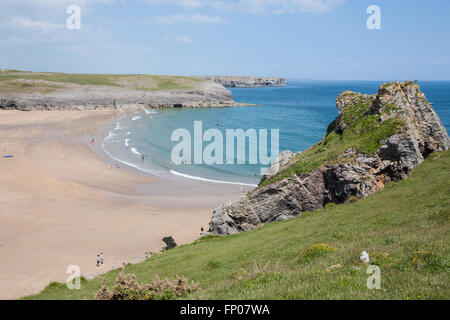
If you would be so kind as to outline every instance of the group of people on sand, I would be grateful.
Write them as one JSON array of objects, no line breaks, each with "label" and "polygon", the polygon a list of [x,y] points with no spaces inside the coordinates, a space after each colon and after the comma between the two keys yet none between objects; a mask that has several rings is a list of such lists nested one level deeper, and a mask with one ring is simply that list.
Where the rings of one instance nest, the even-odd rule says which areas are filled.
[{"label": "group of people on sand", "polygon": [[[120,165],[118,163],[114,163],[114,167],[116,168],[120,168]],[[95,139],[93,138],[90,140],[90,144],[95,144]],[[112,168],[111,164],[109,164],[105,167],[107,167],[107,169],[112,169]]]},{"label": "group of people on sand", "polygon": [[98,268],[102,265],[104,264],[104,259],[103,252],[99,253],[101,254],[97,254],[97,268]]}]

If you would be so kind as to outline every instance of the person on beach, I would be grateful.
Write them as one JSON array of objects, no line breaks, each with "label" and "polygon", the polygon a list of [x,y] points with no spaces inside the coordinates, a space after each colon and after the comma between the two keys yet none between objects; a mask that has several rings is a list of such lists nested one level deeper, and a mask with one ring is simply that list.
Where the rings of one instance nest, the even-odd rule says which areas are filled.
[{"label": "person on beach", "polygon": [[97,254],[97,268],[101,267],[100,266],[100,256],[101,255]]},{"label": "person on beach", "polygon": [[101,251],[100,262],[101,260],[101,265],[105,264],[104,263],[103,251],[102,253]]}]

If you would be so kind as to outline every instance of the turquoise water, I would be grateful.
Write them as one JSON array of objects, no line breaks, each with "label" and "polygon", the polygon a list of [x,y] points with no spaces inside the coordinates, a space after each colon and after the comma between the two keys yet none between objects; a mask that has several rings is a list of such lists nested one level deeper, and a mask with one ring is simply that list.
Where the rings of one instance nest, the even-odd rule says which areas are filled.
[{"label": "turquoise water", "polygon": [[[234,161],[228,164],[172,164],[171,151],[178,141],[171,141],[171,136],[174,130],[184,128],[190,132],[193,145],[194,129],[194,121],[201,121],[203,130],[214,128],[222,132],[225,141],[226,129],[268,129],[268,145],[270,150],[270,129],[279,129],[279,150],[301,151],[319,141],[325,132],[328,125],[337,115],[335,99],[342,91],[349,90],[371,94],[376,93],[382,81],[341,81],[335,82],[327,81],[291,82],[286,87],[274,88],[243,88],[231,90],[235,101],[260,105],[258,106],[219,108],[175,109],[148,111],[125,116],[118,120],[103,143],[104,149],[115,159],[133,166],[141,170],[162,176],[181,175],[187,178],[211,180],[224,183],[257,184],[260,178],[261,171],[266,165],[249,163],[249,149],[247,143],[245,164],[237,164],[237,155],[235,151]],[[450,82],[435,82],[429,81],[420,83],[422,90],[433,105],[445,127],[450,130]],[[223,162],[227,163],[225,144],[223,150]],[[204,147],[211,142],[202,142]],[[191,157],[193,163],[193,150]]]}]

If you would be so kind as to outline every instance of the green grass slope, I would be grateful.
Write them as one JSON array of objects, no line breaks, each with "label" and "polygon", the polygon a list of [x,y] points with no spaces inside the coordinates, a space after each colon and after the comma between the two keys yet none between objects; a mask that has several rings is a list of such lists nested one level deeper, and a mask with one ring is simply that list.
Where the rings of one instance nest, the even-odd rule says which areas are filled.
[{"label": "green grass slope", "polygon": [[[284,222],[271,223],[252,231],[224,237],[210,236],[189,245],[185,245],[154,256],[140,264],[126,266],[125,273],[136,273],[139,283],[150,282],[157,273],[162,278],[180,275],[200,283],[200,289],[186,298],[217,299],[449,299],[450,272],[449,249],[450,177],[450,152],[433,154],[413,171],[410,178],[401,182],[388,184],[386,188],[364,200],[331,206]],[[100,284],[98,278],[91,281],[83,281],[81,290],[68,290],[65,285],[53,283],[40,293],[27,298],[34,299],[92,299]],[[366,286],[366,266],[359,261],[359,255],[364,250],[368,252],[373,262],[381,268],[381,290],[369,290]],[[115,270],[106,274],[108,285],[112,285],[119,272]]]},{"label": "green grass slope", "polygon": [[[203,80],[198,78],[177,76],[117,74],[74,74],[41,72],[33,72],[13,70],[0,70],[0,93],[4,92],[25,93],[30,91],[37,92],[50,92],[59,89],[63,89],[65,84],[69,84],[97,86],[110,86],[141,90],[150,90],[154,91],[169,90],[192,89],[197,87]],[[36,80],[42,80],[46,82],[36,82]]]}]

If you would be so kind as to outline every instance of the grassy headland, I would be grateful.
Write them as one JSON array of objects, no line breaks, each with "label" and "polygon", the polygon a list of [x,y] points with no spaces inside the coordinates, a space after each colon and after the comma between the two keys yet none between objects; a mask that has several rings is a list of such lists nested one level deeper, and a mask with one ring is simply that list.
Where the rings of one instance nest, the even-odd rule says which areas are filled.
[{"label": "grassy headland", "polygon": [[[189,245],[185,245],[153,256],[140,264],[126,266],[125,272],[136,274],[139,282],[148,283],[157,275],[163,278],[179,275],[199,283],[201,289],[186,298],[217,299],[448,299],[450,295],[449,227],[450,201],[450,151],[432,154],[423,164],[416,167],[409,178],[397,183],[390,182],[386,188],[363,200],[328,206],[324,209],[306,213],[287,221],[271,223],[252,231],[224,237],[216,236],[207,236]],[[64,284],[52,283],[40,293],[27,299],[93,299],[95,293],[100,287],[99,278],[91,281],[83,280],[81,290],[68,290]],[[372,262],[381,268],[381,290],[369,290],[366,286],[366,266],[358,260],[363,249],[368,252]],[[115,270],[105,274],[109,287],[113,284],[120,270]]]},{"label": "grassy headland", "polygon": [[310,172],[322,165],[339,162],[339,156],[346,150],[353,148],[359,153],[370,155],[374,155],[379,149],[381,141],[403,129],[405,125],[400,119],[394,118],[381,122],[381,114],[367,114],[371,106],[372,100],[356,103],[348,108],[343,115],[343,119],[348,126],[348,130],[340,131],[336,126],[336,119],[329,124],[326,134],[322,140],[301,153],[297,154],[290,165],[272,177],[266,180],[259,185],[261,187],[292,176]]},{"label": "grassy headland", "polygon": [[50,92],[57,89],[64,88],[65,84],[85,85],[96,86],[112,86],[140,90],[151,90],[155,91],[183,89],[191,89],[195,88],[196,84],[205,81],[199,78],[176,76],[119,74],[71,74],[43,72],[33,72],[13,70],[0,70],[0,93],[5,92],[25,93],[31,90],[34,92],[39,91]]}]

